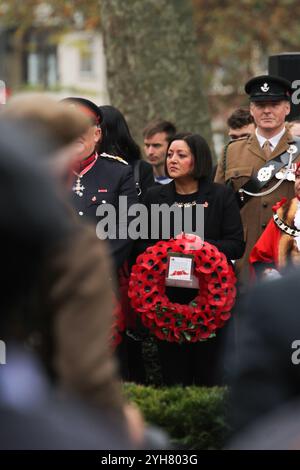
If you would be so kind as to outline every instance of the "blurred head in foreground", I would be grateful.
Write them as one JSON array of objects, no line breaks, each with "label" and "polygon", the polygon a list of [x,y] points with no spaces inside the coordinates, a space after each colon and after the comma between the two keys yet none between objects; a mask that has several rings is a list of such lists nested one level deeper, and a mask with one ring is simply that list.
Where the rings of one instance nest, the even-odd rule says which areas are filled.
[{"label": "blurred head in foreground", "polygon": [[75,107],[70,106],[65,102],[57,102],[44,94],[33,93],[15,95],[1,110],[0,115],[0,121],[10,122],[24,130],[24,132],[29,132],[35,138],[30,145],[33,157],[39,158],[47,156],[51,156],[47,161],[55,175],[61,177],[65,177],[76,164],[81,155],[78,149],[78,139],[87,132],[90,126],[90,122],[89,117],[82,113]]}]

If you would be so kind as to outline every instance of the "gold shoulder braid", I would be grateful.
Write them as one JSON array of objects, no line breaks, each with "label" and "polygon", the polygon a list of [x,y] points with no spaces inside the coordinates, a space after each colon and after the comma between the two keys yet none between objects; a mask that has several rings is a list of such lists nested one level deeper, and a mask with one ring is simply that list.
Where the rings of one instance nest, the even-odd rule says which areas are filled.
[{"label": "gold shoulder braid", "polygon": [[106,153],[101,153],[100,156],[106,158],[111,159],[117,161],[126,165],[128,165],[128,162],[123,159],[122,158],[118,156],[114,156]]}]

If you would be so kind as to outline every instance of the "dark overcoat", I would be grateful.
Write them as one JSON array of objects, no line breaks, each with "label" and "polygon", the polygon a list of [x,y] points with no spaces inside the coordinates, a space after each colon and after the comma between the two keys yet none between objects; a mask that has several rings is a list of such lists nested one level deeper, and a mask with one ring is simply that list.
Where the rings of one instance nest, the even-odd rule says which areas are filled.
[{"label": "dark overcoat", "polygon": [[93,167],[80,178],[80,183],[83,187],[81,196],[75,192],[77,176],[74,177],[72,197],[72,205],[76,210],[80,218],[92,221],[96,226],[103,217],[97,215],[97,208],[103,204],[110,204],[116,209],[116,221],[114,229],[116,234],[116,238],[109,238],[110,251],[115,263],[116,268],[120,268],[128,256],[132,246],[132,242],[128,236],[124,238],[118,238],[119,230],[122,224],[122,229],[126,231],[131,219],[123,210],[120,218],[120,196],[126,196],[126,204],[128,208],[133,204],[138,202],[137,195],[133,178],[132,168],[123,160],[117,157],[109,157],[99,156]]},{"label": "dark overcoat", "polygon": [[[244,249],[243,232],[242,224],[238,206],[233,191],[226,186],[210,182],[209,180],[203,179],[199,185],[199,190],[196,199],[197,204],[204,204],[204,240],[213,244],[231,260],[240,258],[243,254]],[[145,203],[149,209],[152,204],[166,204],[170,206],[175,202],[176,198],[175,184],[173,180],[171,183],[150,188],[147,193],[145,199]],[[174,236],[174,228],[171,223],[171,230],[170,237]],[[150,239],[149,243],[155,243],[157,240]]]}]

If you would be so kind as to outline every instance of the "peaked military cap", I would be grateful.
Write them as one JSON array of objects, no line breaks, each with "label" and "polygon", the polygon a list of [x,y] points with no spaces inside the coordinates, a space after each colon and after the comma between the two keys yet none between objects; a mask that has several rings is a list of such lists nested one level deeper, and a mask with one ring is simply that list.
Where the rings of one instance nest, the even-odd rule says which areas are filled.
[{"label": "peaked military cap", "polygon": [[89,116],[96,125],[100,125],[103,119],[102,113],[98,106],[96,104],[89,100],[84,98],[76,97],[68,97],[61,101],[64,102],[69,102],[69,103],[74,105],[80,107],[83,112]]},{"label": "peaked military cap", "polygon": [[261,101],[276,101],[287,100],[289,101],[292,94],[292,90],[291,83],[287,80],[283,78],[276,76],[267,75],[263,75],[252,78],[248,81],[245,86],[245,92],[250,96],[250,101],[254,102]]}]

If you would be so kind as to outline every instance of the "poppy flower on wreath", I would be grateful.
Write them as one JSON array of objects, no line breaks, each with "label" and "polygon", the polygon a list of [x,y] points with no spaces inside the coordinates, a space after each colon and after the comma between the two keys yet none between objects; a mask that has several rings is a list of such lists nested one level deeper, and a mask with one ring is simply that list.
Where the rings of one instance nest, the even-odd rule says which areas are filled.
[{"label": "poppy flower on wreath", "polygon": [[[132,306],[144,325],[159,339],[174,342],[194,342],[204,340],[214,336],[216,331],[224,326],[229,319],[236,299],[236,278],[232,267],[228,262],[224,254],[219,251],[215,246],[194,235],[184,234],[167,241],[160,241],[146,250],[143,254],[139,255],[133,268],[130,277],[128,294]],[[194,274],[197,278],[199,283],[198,295],[188,304],[181,304],[170,301],[166,293],[165,279],[168,266],[168,253],[182,253],[194,256]]]}]

